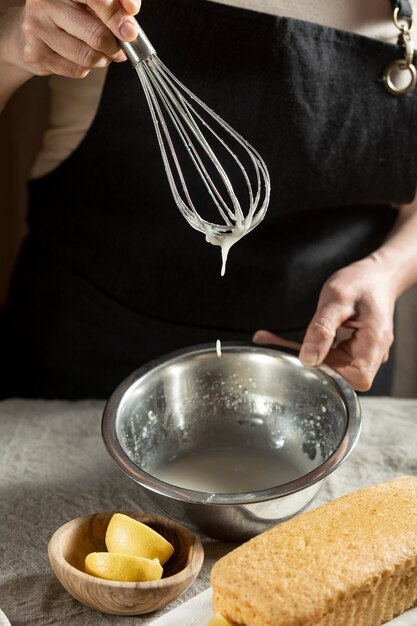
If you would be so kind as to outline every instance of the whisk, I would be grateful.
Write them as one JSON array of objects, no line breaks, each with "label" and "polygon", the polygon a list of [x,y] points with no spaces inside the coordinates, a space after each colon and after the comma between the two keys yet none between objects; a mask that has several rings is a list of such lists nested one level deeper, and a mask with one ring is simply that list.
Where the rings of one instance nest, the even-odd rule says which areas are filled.
[{"label": "whisk", "polygon": [[[149,106],[171,191],[177,206],[183,216],[193,228],[204,234],[208,243],[221,246],[223,262],[221,274],[225,273],[227,255],[233,244],[256,227],[264,217],[269,203],[271,186],[267,167],[258,152],[237,132],[178,80],[161,61],[143,30],[139,27],[138,37],[132,43],[120,42],[121,47],[137,72]],[[203,218],[184,175],[179,156],[179,146],[190,158],[210,204],[221,218],[222,223]],[[244,190],[244,202],[239,201],[236,190],[238,186]],[[231,180],[231,168],[240,180]],[[202,203],[200,192],[197,203]],[[225,160],[228,165],[229,173],[226,172]],[[240,150],[240,157],[235,153]]]}]

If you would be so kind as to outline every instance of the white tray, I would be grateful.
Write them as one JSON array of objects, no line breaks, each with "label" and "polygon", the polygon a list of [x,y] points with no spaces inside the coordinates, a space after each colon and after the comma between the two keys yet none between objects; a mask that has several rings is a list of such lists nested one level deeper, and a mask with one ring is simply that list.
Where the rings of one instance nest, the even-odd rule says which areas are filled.
[{"label": "white tray", "polygon": [[0,608],[0,626],[11,626],[10,622],[9,621],[3,611]]},{"label": "white tray", "polygon": [[[151,622],[148,626],[206,626],[213,614],[212,603],[212,590],[209,588],[158,619]],[[388,622],[389,626],[417,626],[417,607]]]}]

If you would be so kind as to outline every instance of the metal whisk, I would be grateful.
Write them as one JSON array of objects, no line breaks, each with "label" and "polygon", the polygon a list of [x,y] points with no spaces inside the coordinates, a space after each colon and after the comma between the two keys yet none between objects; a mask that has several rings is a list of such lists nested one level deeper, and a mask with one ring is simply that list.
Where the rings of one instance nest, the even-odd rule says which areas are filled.
[{"label": "metal whisk", "polygon": [[[121,47],[138,74],[149,106],[170,187],[177,206],[184,217],[193,228],[205,234],[207,241],[222,247],[223,259],[223,275],[228,251],[235,242],[258,225],[265,215],[270,200],[270,178],[266,165],[257,151],[240,135],[179,81],[161,61],[143,30],[139,27],[139,34],[133,43],[120,42]],[[196,169],[203,188],[223,221],[219,224],[203,218],[197,209],[182,169],[177,151],[182,143]],[[239,201],[236,191],[237,185],[244,190],[244,205]],[[241,179],[233,184],[230,178],[230,168]],[[224,160],[228,162],[229,174],[225,170]],[[240,150],[240,157],[235,153]]]}]

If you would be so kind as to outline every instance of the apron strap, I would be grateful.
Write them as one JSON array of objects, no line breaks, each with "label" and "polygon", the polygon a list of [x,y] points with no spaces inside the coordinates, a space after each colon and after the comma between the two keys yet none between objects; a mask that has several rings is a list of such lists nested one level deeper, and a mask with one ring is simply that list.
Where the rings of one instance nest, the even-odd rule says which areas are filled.
[{"label": "apron strap", "polygon": [[397,7],[399,9],[399,13],[400,17],[404,17],[411,18],[413,13],[411,4],[409,0],[390,0],[393,9],[394,11]]},{"label": "apron strap", "polygon": [[[413,14],[412,7],[409,0],[390,0],[393,10],[393,21],[399,32],[398,37],[398,47],[403,50],[404,58],[400,59],[396,59],[389,64],[385,70],[383,78],[385,86],[392,95],[404,95],[413,90],[417,84],[417,69],[414,63],[415,52],[414,45],[410,32],[413,26]],[[399,69],[406,76],[408,76],[408,81],[405,86],[401,86],[393,80],[394,75],[398,73]]]}]

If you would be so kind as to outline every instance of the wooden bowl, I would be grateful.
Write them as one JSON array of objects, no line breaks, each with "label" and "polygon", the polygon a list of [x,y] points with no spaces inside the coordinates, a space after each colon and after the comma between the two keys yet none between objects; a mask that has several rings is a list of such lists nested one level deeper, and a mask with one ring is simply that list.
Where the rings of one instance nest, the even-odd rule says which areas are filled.
[{"label": "wooden bowl", "polygon": [[105,544],[105,534],[113,513],[106,512],[75,519],[65,524],[56,531],[49,541],[48,554],[53,571],[66,590],[78,601],[100,612],[119,615],[134,615],[148,613],[164,607],[182,594],[196,578],[202,566],[204,556],[202,544],[193,533],[183,526],[165,517],[145,514],[138,512],[128,512],[127,515],[149,526],[166,538],[174,547],[174,553],[165,565],[162,579],[158,581],[137,583],[128,583],[105,580],[86,574],[84,570],[84,560],[89,553],[107,551]]}]

